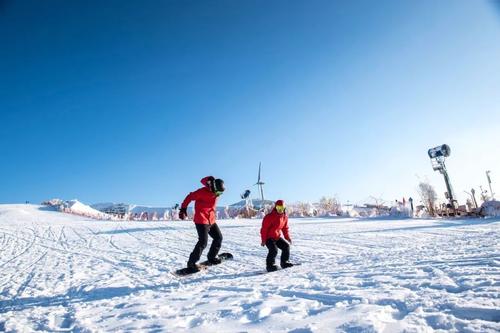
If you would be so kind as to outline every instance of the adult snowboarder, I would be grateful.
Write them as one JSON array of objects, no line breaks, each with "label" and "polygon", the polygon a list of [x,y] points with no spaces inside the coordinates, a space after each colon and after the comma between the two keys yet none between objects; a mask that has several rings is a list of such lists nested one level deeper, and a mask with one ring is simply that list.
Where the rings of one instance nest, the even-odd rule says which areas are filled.
[{"label": "adult snowboarder", "polygon": [[216,222],[216,214],[215,210],[218,197],[223,193],[225,189],[223,180],[209,176],[202,179],[201,182],[204,186],[197,190],[188,194],[181,205],[179,212],[179,218],[183,220],[187,217],[187,208],[191,201],[195,201],[195,208],[194,221],[198,236],[198,240],[190,256],[187,264],[188,272],[193,273],[199,271],[199,267],[195,264],[200,258],[207,245],[209,235],[213,240],[207,256],[209,264],[219,264],[222,260],[217,256],[221,247],[222,239],[222,234]]},{"label": "adult snowboarder", "polygon": [[[288,224],[288,217],[286,213],[285,205],[283,200],[276,200],[274,209],[264,217],[261,230],[261,246],[267,246],[269,251],[266,260],[266,268],[269,273],[275,271],[279,268],[275,264],[275,260],[278,252],[278,248],[282,251],[280,261],[281,267],[284,268],[292,267],[294,265],[289,262],[291,238],[290,239]],[[285,239],[281,238],[282,233]]]}]

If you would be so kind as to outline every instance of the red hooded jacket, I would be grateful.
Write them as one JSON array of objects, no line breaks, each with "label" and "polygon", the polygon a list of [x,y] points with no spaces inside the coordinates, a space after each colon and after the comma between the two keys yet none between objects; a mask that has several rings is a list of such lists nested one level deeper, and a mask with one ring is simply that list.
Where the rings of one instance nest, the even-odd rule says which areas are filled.
[{"label": "red hooded jacket", "polygon": [[285,239],[289,241],[291,240],[290,238],[288,224],[288,217],[286,213],[280,214],[274,209],[270,213],[265,216],[262,223],[261,234],[262,243],[266,243],[267,240],[271,239],[278,240],[280,237],[282,232]]},{"label": "red hooded jacket", "polygon": [[200,182],[205,186],[197,190],[188,194],[182,203],[181,208],[187,208],[191,201],[195,201],[195,205],[194,209],[195,211],[194,220],[195,224],[214,224],[216,217],[215,210],[217,201],[217,197],[209,188],[207,183],[209,179],[214,177],[204,177]]}]

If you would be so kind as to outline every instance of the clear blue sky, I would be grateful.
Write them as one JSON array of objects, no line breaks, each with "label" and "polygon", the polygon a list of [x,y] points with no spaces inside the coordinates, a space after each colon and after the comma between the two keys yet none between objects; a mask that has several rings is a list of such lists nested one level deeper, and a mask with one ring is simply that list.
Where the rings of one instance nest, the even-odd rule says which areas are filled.
[{"label": "clear blue sky", "polygon": [[490,169],[500,191],[500,5],[493,1],[68,1],[0,1],[0,203],[37,202],[54,197],[77,198],[86,203],[113,201],[165,206],[180,202],[188,192],[198,187],[201,176],[212,175],[225,179],[228,189],[221,203],[228,204],[239,200],[239,194],[255,182],[258,164],[262,160],[266,194],[272,199],[317,200],[320,196],[337,194],[342,201],[360,202],[372,194],[391,200],[414,194],[419,180],[427,177],[441,194],[445,184],[431,169],[426,152],[431,147],[447,142],[453,150],[448,165],[457,193],[485,183],[484,170]]}]

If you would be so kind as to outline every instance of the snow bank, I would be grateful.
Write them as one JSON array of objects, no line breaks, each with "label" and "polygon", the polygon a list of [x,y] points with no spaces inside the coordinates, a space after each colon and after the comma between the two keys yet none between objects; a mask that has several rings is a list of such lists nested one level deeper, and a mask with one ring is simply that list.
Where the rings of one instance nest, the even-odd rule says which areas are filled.
[{"label": "snow bank", "polygon": [[488,201],[484,202],[481,206],[481,210],[480,210],[483,216],[499,217],[500,215],[500,201],[492,200],[493,201]]},{"label": "snow bank", "polygon": [[87,205],[86,205],[75,199],[76,200],[72,200],[65,202],[67,203],[65,209],[65,211],[72,214],[84,216],[93,218],[98,219],[110,219],[110,216],[95,209]]},{"label": "snow bank", "polygon": [[411,217],[411,210],[409,207],[402,205],[397,205],[399,206],[394,206],[390,208],[389,213],[390,216],[395,217]]}]

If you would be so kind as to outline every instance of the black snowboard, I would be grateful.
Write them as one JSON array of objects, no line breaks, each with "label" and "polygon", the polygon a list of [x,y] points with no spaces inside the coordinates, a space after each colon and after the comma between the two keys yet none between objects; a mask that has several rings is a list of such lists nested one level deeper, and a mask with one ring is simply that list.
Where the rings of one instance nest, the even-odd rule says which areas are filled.
[{"label": "black snowboard", "polygon": [[[219,260],[220,258],[222,263],[224,261],[226,260],[230,260],[233,259],[233,255],[230,253],[220,253],[218,256]],[[216,264],[212,264],[207,260],[202,262],[198,265],[206,267],[207,266],[218,265]]]},{"label": "black snowboard", "polygon": [[263,271],[259,271],[256,275],[260,275],[272,273],[277,272],[284,270],[287,270],[296,266],[300,266],[302,264],[300,263],[294,263],[294,266],[286,268],[282,268],[280,267],[275,271],[268,272],[267,270]]},{"label": "black snowboard", "polygon": [[[175,271],[175,275],[180,276],[184,276],[194,274],[207,269],[208,266],[217,265],[211,263],[207,260],[197,264],[200,270],[197,272],[193,272],[189,269],[187,268],[183,268]],[[218,258],[221,259],[221,263],[222,262],[233,259],[233,255],[230,253],[219,253]]]}]

